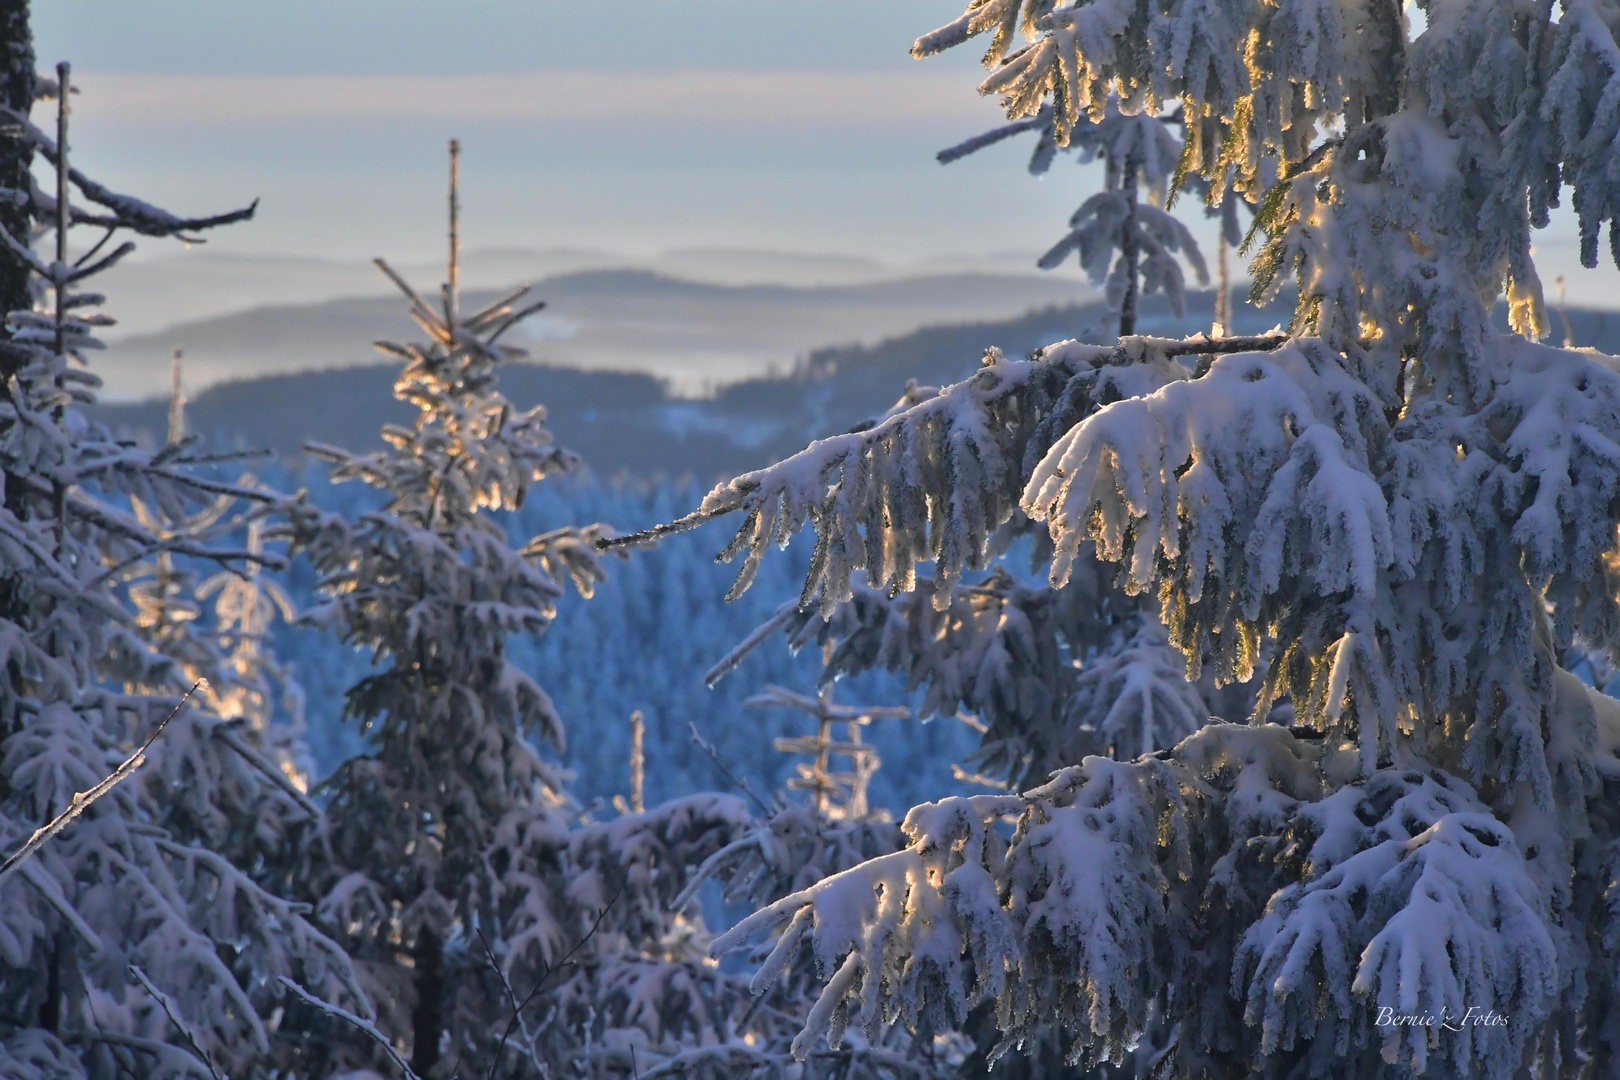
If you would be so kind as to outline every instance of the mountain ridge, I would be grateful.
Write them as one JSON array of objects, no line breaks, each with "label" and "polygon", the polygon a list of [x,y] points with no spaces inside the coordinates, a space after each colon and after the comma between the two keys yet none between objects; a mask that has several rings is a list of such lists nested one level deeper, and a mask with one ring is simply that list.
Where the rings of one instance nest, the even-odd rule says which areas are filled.
[{"label": "mountain ridge", "polygon": [[[701,394],[719,385],[787,369],[811,350],[833,343],[876,342],[922,325],[1011,319],[1030,309],[1091,300],[1092,290],[1068,276],[949,272],[863,283],[808,286],[773,284],[735,285],[677,279],[646,268],[596,268],[553,276],[531,286],[530,296],[547,301],[547,309],[513,333],[513,343],[527,345],[543,363],[580,369],[642,371],[669,379],[682,394]],[[184,350],[187,384],[199,390],[232,379],[365,364],[373,360],[373,340],[407,338],[417,333],[398,294],[326,299],[312,303],[265,305],[109,341],[105,362],[96,364],[107,400],[138,400],[167,389],[172,350]],[[507,290],[464,289],[464,307],[486,303]]]}]

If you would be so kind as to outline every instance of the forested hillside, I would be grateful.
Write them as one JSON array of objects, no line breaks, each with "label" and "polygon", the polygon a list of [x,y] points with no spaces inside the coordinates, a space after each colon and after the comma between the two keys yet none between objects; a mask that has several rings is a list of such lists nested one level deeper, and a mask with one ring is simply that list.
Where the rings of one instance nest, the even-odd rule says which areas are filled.
[{"label": "forested hillside", "polygon": [[[548,307],[514,330],[519,340],[555,365],[591,370],[622,370],[661,373],[687,395],[791,365],[795,357],[821,346],[873,341],[929,323],[979,321],[1015,317],[1032,308],[1068,303],[1093,295],[1088,287],[1065,276],[1042,275],[1032,266],[1019,273],[937,273],[851,284],[809,286],[722,283],[674,278],[642,269],[602,269],[535,278],[509,278],[466,290],[470,301],[491,301],[510,286],[529,283],[549,297]],[[171,350],[182,347],[191,357],[194,385],[371,362],[371,341],[404,333],[410,324],[384,295],[339,296],[315,304],[255,306],[110,341],[107,396],[127,400],[163,391]]]},{"label": "forested hillside", "polygon": [[[703,483],[756,468],[787,455],[810,441],[887,410],[909,379],[928,386],[953,382],[971,372],[988,346],[1015,357],[1058,339],[1099,332],[1107,314],[1100,302],[1036,310],[1012,320],[928,327],[867,346],[830,346],[813,350],[781,376],[748,379],[723,386],[710,396],[678,396],[656,377],[639,373],[582,370],[539,363],[514,364],[502,379],[514,401],[546,403],[549,423],[562,443],[578,451],[598,478],[693,479]],[[354,366],[224,382],[198,393],[187,404],[192,429],[218,445],[272,450],[286,464],[301,459],[305,440],[339,441],[353,431],[372,432],[408,413],[389,391],[395,371],[387,365],[367,363]],[[167,422],[167,398],[138,403],[96,405],[93,413],[118,431],[139,439],[160,441]],[[1213,306],[1209,293],[1193,293],[1186,317],[1177,319],[1161,298],[1147,301],[1143,316],[1146,333],[1178,334],[1208,323]],[[1569,310],[1574,344],[1620,351],[1620,317],[1602,310]],[[1290,302],[1286,296],[1267,310],[1239,306],[1233,329],[1255,334],[1287,319]],[[534,352],[543,361],[547,349],[541,344]],[[565,301],[551,307],[566,315]]]},{"label": "forested hillside", "polygon": [[[558,616],[571,630],[514,646],[512,659],[546,685],[572,735],[561,760],[579,773],[573,791],[585,801],[629,793],[630,712],[641,709],[647,721],[648,802],[731,785],[722,771],[691,741],[689,723],[719,750],[723,763],[764,793],[777,789],[791,772],[792,759],[770,748],[773,737],[804,732],[804,721],[774,711],[744,708],[743,701],[771,682],[811,693],[820,670],[820,652],[813,646],[796,657],[774,642],[750,655],[736,672],[709,689],[702,675],[797,591],[803,557],[786,558],[768,568],[757,588],[732,604],[716,604],[731,575],[715,562],[708,537],[680,535],[632,560],[608,563],[607,578],[588,602],[572,594],[560,600]],[[345,690],[368,672],[370,658],[306,627],[281,622],[274,630],[273,648],[303,689],[310,747],[320,776],[365,746],[354,726],[341,721]],[[506,527],[513,538],[536,535],[567,522],[608,521],[623,529],[644,527],[677,515],[703,495],[696,483],[614,484],[583,477],[540,488]],[[953,719],[888,721],[870,732],[885,764],[871,784],[873,802],[898,814],[931,791],[956,788],[950,765],[964,761],[977,746],[978,734]],[[287,490],[307,485],[317,504],[352,515],[375,501],[363,488],[329,485],[320,470],[261,469],[261,479]],[[903,680],[880,672],[840,683],[839,699],[874,704],[916,703]],[[284,579],[289,593],[302,608],[317,602],[310,566],[295,561]]]}]

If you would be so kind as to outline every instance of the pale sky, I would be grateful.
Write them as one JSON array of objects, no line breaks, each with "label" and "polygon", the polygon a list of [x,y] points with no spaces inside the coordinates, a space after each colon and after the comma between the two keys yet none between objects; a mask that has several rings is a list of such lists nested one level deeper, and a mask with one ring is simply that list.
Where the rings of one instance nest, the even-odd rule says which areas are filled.
[{"label": "pale sky", "polygon": [[[1025,174],[1026,142],[1007,143],[945,168],[933,152],[998,122],[999,109],[976,95],[978,49],[915,62],[906,53],[914,38],[958,15],[961,0],[689,0],[676,4],[608,4],[593,0],[51,0],[35,4],[36,47],[42,69],[64,58],[75,64],[76,159],[108,183],[185,214],[214,211],[262,197],[258,219],[219,233],[214,250],[343,258],[428,256],[442,249],[444,144],[451,135],[463,139],[466,244],[470,247],[585,247],[639,255],[693,245],[857,254],[895,263],[949,255],[1026,253],[1030,262],[1062,233],[1067,216],[1097,184],[1090,172],[1062,163],[1044,180]],[[1579,268],[1567,215],[1537,243],[1543,279],[1568,274],[1571,300],[1614,306],[1620,272]]]},{"label": "pale sky", "polygon": [[999,120],[998,109],[974,93],[978,68],[969,53],[923,63],[906,55],[915,37],[954,16],[954,0],[817,0],[811,3],[698,0],[672,5],[608,5],[596,0],[291,0],[221,3],[216,0],[53,0],[36,5],[36,46],[42,68],[64,57],[75,64],[77,153],[109,182],[186,213],[262,197],[259,219],[215,241],[244,250],[353,257],[388,252],[403,258],[439,250],[445,140],[462,138],[468,246],[581,246],[645,254],[675,246],[716,245],[853,253],[893,260],[984,249],[1039,250],[1056,236],[1087,186],[1079,175],[1041,183],[1021,171],[1019,151],[942,168],[932,153]]}]

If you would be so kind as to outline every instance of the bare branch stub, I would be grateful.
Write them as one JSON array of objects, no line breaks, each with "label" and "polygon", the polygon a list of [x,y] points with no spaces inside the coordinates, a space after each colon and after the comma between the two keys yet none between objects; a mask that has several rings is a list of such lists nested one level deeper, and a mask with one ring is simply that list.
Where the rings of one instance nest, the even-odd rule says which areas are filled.
[{"label": "bare branch stub", "polygon": [[453,330],[456,322],[459,299],[459,266],[460,244],[459,215],[460,208],[459,191],[459,162],[461,146],[458,139],[451,139],[449,145],[449,248],[445,313],[445,324]]}]

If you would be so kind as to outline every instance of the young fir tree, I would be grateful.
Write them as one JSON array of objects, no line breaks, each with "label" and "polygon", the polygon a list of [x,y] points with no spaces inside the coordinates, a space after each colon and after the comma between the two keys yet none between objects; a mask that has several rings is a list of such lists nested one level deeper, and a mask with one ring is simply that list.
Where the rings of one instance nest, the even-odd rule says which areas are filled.
[{"label": "young fir tree", "polygon": [[[693,900],[710,879],[720,882],[719,897],[730,903],[769,903],[904,845],[904,838],[885,813],[867,808],[865,788],[880,763],[858,732],[870,719],[907,715],[909,709],[835,705],[826,689],[814,699],[772,686],[749,702],[757,707],[801,708],[817,720],[817,735],[776,740],[777,750],[809,758],[787,792],[778,792],[767,806],[743,783],[763,816],[749,820],[744,804],[727,796],[702,795],[673,800],[654,812],[578,829],[569,862],[582,887],[570,891],[600,899],[614,880],[626,895],[606,920],[624,936],[574,979],[573,1010],[595,1018],[602,1047],[595,1055],[565,1054],[548,1059],[574,1061],[577,1076],[801,1079],[806,1080],[944,1080],[962,1058],[960,1045],[947,1039],[946,1047],[899,1027],[857,1035],[839,1047],[801,1060],[795,1041],[819,998],[814,956],[796,942],[766,944],[752,957],[760,969],[750,974],[716,969],[702,957],[712,941]],[[833,740],[832,726],[843,722],[849,739]],[[833,769],[833,757],[849,758],[849,771]]]},{"label": "young fir tree", "polygon": [[[916,45],[920,56],[993,32],[985,91],[1001,93],[1014,120],[1051,105],[1060,142],[1116,91],[1128,112],[1182,105],[1185,167],[1259,200],[1254,297],[1266,300],[1291,276],[1299,293],[1291,337],[1281,342],[1123,339],[1110,348],[1058,343],[1022,361],[1002,361],[869,429],[823,441],[782,464],[719,486],[685,525],[741,511],[745,575],[767,546],[813,523],[818,541],[804,600],[827,616],[856,595],[853,574],[897,596],[917,589],[916,563],[934,562],[933,604],[948,608],[961,574],[985,563],[998,530],[1023,512],[1048,536],[1047,576],[1062,587],[1097,559],[1129,592],[1149,596],[1191,671],[1261,685],[1249,724],[1209,724],[1171,750],[1128,761],[1089,756],[1023,794],[948,799],[914,808],[904,824],[912,844],[770,905],[715,942],[718,951],[786,923],[782,941],[810,941],[828,982],[799,1050],[846,1024],[959,1026],[984,1002],[995,1007],[990,1059],[1050,1039],[1081,1069],[1121,1062],[1164,1032],[1152,1067],[1171,1077],[1609,1077],[1620,1066],[1613,877],[1620,868],[1620,708],[1568,673],[1577,648],[1613,656],[1620,643],[1615,556],[1620,484],[1620,365],[1607,357],[1538,345],[1546,324],[1529,241],[1567,185],[1591,266],[1605,221],[1620,256],[1613,144],[1620,126],[1620,55],[1613,10],[1581,0],[1537,6],[1478,0],[1423,3],[1427,26],[1413,37],[1398,5],[1058,4],[988,0]],[[1492,327],[1491,306],[1505,291],[1512,333]],[[1280,178],[1262,192],[1262,162],[1275,155]],[[1269,722],[1285,699],[1295,726]]]},{"label": "young fir tree", "polygon": [[584,820],[570,829],[561,854],[532,841],[516,847],[508,886],[552,907],[565,940],[537,963],[532,934],[505,939],[478,931],[475,948],[506,1006],[463,1058],[482,1073],[593,1078],[680,1077],[721,1080],[743,1075],[781,1080],[932,1080],[943,1077],[942,1064],[911,1053],[912,1037],[899,1029],[870,1042],[861,1038],[802,1067],[791,1047],[817,997],[812,958],[806,950],[783,958],[794,974],[773,984],[714,964],[706,953],[713,939],[694,896],[707,880],[718,879],[728,899],[769,902],[877,855],[896,851],[903,843],[898,827],[876,816],[828,816],[808,803],[759,804],[760,819],[736,796],[700,792],[641,811],[624,802],[616,817]]},{"label": "young fir tree", "polygon": [[[407,1045],[413,1071],[427,1078],[451,1067],[441,1049],[481,1054],[503,998],[484,977],[476,929],[510,946],[509,964],[541,969],[567,944],[559,871],[568,846],[559,770],[539,756],[542,744],[563,747],[563,724],[545,691],[505,656],[511,634],[538,634],[549,625],[566,579],[587,596],[602,575],[595,546],[603,527],[557,529],[513,549],[498,514],[521,507],[531,483],[574,469],[578,458],[554,445],[541,408],[517,409],[496,390],[499,367],[523,354],[501,338],[541,304],[521,304],[526,288],[470,314],[459,310],[457,144],[452,142],[449,276],[438,308],[425,301],[379,259],[378,266],[407,294],[412,315],[429,337],[423,344],[377,346],[404,362],[394,393],[420,410],[414,425],[384,428],[385,449],[364,454],[311,444],[310,451],[334,463],[334,481],[359,480],[379,490],[386,504],[352,522],[300,502],[290,506],[293,547],[311,558],[328,599],[307,617],[374,656],[379,670],[349,689],[346,710],[370,738],[369,751],[344,763],[319,789],[328,800],[322,842],[313,848],[304,886],[318,913],[348,944],[382,1009],[381,1027],[388,1039]],[[339,1032],[327,1068],[370,1059],[377,1048]]]},{"label": "young fir tree", "polygon": [[1200,249],[1187,227],[1167,211],[1171,184],[1180,157],[1181,143],[1171,129],[1178,117],[1163,118],[1145,111],[1126,114],[1112,98],[1097,121],[1086,117],[1061,139],[1051,106],[1041,108],[1032,118],[1020,119],[940,152],[937,159],[946,164],[1028,130],[1038,134],[1028,169],[1033,176],[1046,174],[1060,149],[1074,149],[1082,163],[1103,160],[1105,190],[1086,199],[1069,220],[1069,232],[1037,261],[1041,269],[1056,269],[1073,253],[1092,282],[1102,286],[1107,307],[1119,314],[1118,331],[1121,336],[1135,334],[1141,297],[1162,291],[1177,317],[1185,316],[1185,278],[1177,255],[1192,267],[1201,285],[1209,278]]},{"label": "young fir tree", "polygon": [[[576,927],[577,943],[542,967],[511,962],[524,951],[520,942],[478,941],[508,998],[509,1015],[497,1032],[487,1070],[596,1078],[681,1077],[720,1080],[741,1076],[784,1080],[943,1080],[955,1059],[900,1029],[852,1042],[801,1065],[792,1044],[818,997],[812,955],[803,949],[758,953],[772,977],[719,968],[705,955],[713,938],[694,899],[707,880],[719,880],[721,896],[730,901],[770,902],[904,844],[898,827],[865,807],[865,787],[878,763],[858,734],[845,743],[831,740],[831,724],[841,721],[856,732],[870,718],[903,716],[908,710],[840,706],[773,688],[755,704],[809,709],[818,720],[818,735],[801,740],[778,740],[779,748],[812,758],[796,788],[808,794],[801,802],[779,792],[771,806],[755,799],[762,817],[751,818],[739,797],[706,793],[676,798],[648,811],[619,798],[616,818],[584,821],[569,832],[562,922]],[[528,888],[535,892],[556,887],[542,870]],[[835,754],[853,759],[847,774],[830,768]]]},{"label": "young fir tree", "polygon": [[[197,240],[196,232],[251,216],[251,210],[187,220],[110,190],[69,166],[67,64],[54,80],[30,80],[56,104],[55,138],[30,123],[27,109],[6,108],[6,132],[51,166],[54,183],[45,187],[24,169],[19,187],[0,187],[0,202],[21,211],[22,230],[8,211],[0,222],[0,243],[29,273],[32,304],[7,315],[6,378],[0,385],[0,650],[0,847],[7,852],[0,889],[0,1075],[25,1079],[274,1075],[295,1053],[279,1027],[282,976],[365,1013],[369,1008],[342,950],[307,923],[303,908],[267,889],[252,854],[274,844],[285,822],[307,822],[310,814],[248,741],[222,739],[220,719],[185,702],[198,676],[218,677],[215,651],[169,649],[177,640],[155,632],[127,587],[129,575],[167,555],[234,568],[277,558],[228,546],[224,520],[265,514],[273,494],[212,480],[196,469],[206,461],[183,441],[151,453],[117,440],[84,414],[99,380],[84,367],[98,328],[112,323],[84,284],[133,250],[131,242],[101,253],[119,232]],[[89,799],[108,774],[123,777],[143,760],[129,753],[162,730],[135,779]],[[136,500],[167,521],[193,522],[187,529],[153,529],[129,508]],[[90,226],[101,238],[75,259],[68,238],[73,226]],[[69,824],[39,847],[24,847],[36,830],[61,816]],[[198,513],[223,504],[210,526],[196,524]]]},{"label": "young fir tree", "polygon": [[870,819],[830,819],[804,804],[782,806],[755,820],[736,796],[703,793],[573,828],[568,838],[565,907],[576,941],[543,966],[513,962],[514,947],[480,940],[508,1007],[485,1036],[480,1070],[498,1075],[559,1075],[620,1080],[665,1077],[729,1080],[739,1076],[788,1080],[944,1080],[950,1061],[929,1052],[918,1053],[912,1034],[900,1028],[852,1041],[801,1064],[793,1054],[793,1042],[818,998],[813,957],[793,946],[779,955],[760,950],[772,978],[715,965],[706,954],[712,939],[694,898],[704,882],[717,877],[727,898],[766,903],[903,844],[896,825]]}]

